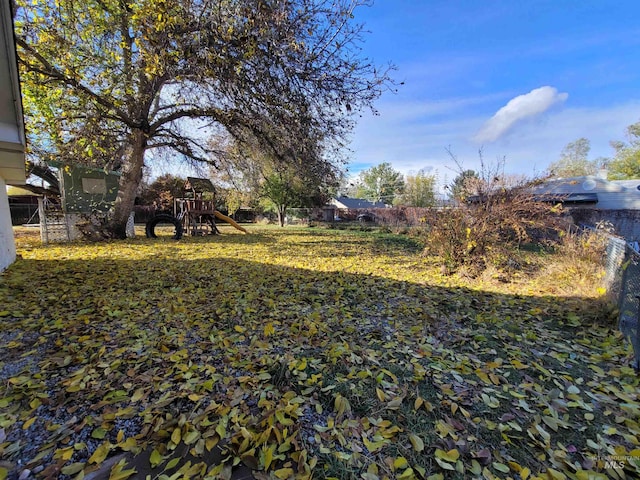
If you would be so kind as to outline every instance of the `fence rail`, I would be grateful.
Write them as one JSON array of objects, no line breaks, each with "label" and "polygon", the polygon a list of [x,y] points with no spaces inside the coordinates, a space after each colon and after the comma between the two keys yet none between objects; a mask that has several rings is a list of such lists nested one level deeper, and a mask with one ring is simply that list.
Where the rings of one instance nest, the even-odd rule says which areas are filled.
[{"label": "fence rail", "polygon": [[619,314],[619,326],[620,330],[633,346],[634,356],[633,367],[640,371],[640,254],[633,249],[625,240],[610,236],[607,248],[605,281],[612,300],[617,303]]}]

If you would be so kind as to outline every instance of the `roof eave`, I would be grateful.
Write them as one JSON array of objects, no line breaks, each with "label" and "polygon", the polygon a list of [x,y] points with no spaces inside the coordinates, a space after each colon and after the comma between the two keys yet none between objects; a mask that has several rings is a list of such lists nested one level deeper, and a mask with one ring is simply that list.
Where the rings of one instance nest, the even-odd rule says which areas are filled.
[{"label": "roof eave", "polygon": [[1,47],[4,51],[2,57],[6,58],[6,67],[9,74],[10,90],[12,97],[12,103],[14,107],[14,124],[9,124],[3,131],[7,133],[6,138],[0,138],[0,174],[7,184],[20,185],[26,183],[25,160],[25,149],[26,143],[18,67],[14,35],[14,29],[10,1],[2,1],[0,7],[0,23],[2,28]]}]

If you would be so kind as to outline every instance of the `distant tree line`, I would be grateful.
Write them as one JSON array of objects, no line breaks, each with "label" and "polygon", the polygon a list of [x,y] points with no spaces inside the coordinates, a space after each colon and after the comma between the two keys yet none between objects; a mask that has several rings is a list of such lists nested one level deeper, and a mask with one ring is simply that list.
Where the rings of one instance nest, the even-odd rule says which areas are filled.
[{"label": "distant tree line", "polygon": [[361,172],[355,180],[344,178],[339,189],[341,193],[354,198],[360,198],[375,202],[379,202],[389,205],[398,206],[429,207],[435,205],[437,197],[436,193],[437,183],[437,174],[431,174],[429,169],[424,169],[404,175],[400,172],[394,169],[390,163],[384,162]]},{"label": "distant tree line", "polygon": [[626,135],[627,141],[616,140],[610,143],[615,152],[612,158],[601,157],[594,159],[588,158],[591,148],[590,141],[586,138],[580,138],[566,145],[563,149],[558,160],[552,163],[548,168],[549,176],[556,178],[566,178],[596,174],[599,170],[606,170],[608,180],[620,180],[640,178],[640,121],[627,127]]}]

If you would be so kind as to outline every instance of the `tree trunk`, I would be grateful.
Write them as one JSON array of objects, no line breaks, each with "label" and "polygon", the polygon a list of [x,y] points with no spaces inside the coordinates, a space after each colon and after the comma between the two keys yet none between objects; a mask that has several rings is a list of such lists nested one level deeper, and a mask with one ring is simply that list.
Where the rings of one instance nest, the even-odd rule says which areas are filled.
[{"label": "tree trunk", "polygon": [[144,157],[147,145],[147,136],[142,130],[136,129],[131,133],[131,153],[124,161],[122,167],[122,174],[120,178],[118,195],[115,202],[114,211],[108,226],[108,230],[113,238],[126,238],[126,227],[129,216],[133,209],[138,188],[142,179],[143,173]]},{"label": "tree trunk", "polygon": [[284,228],[286,210],[286,206],[278,206],[278,214],[279,226]]}]

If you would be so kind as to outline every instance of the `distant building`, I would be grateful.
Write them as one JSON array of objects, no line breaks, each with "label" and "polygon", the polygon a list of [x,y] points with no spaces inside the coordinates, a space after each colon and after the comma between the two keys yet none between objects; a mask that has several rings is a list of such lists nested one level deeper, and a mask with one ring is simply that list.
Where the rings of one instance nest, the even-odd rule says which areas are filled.
[{"label": "distant building", "polygon": [[39,224],[38,207],[38,200],[41,196],[31,191],[21,187],[13,186],[7,186],[6,188],[11,216],[12,225],[20,225],[30,223],[35,224]]},{"label": "distant building", "polygon": [[343,196],[332,199],[329,203],[334,206],[340,210],[359,210],[363,209],[386,208],[386,205],[382,202],[372,202],[364,199],[345,197],[347,196]]},{"label": "distant building", "polygon": [[601,210],[640,210],[640,180],[609,181],[598,176],[582,176],[570,178],[551,179],[533,188],[533,193],[543,199],[556,199],[567,207],[591,208]]},{"label": "distant building", "polygon": [[630,242],[640,242],[640,179],[619,181],[609,181],[601,176],[584,176],[564,179],[552,179],[541,184],[533,189],[534,193],[540,200],[555,201],[563,204],[575,224],[588,227],[605,227]]},{"label": "distant building", "polygon": [[2,1],[0,5],[0,272],[8,267],[16,258],[16,251],[9,206],[6,190],[6,185],[22,185],[26,183],[25,164],[25,138],[17,61],[11,10],[9,1]]}]

